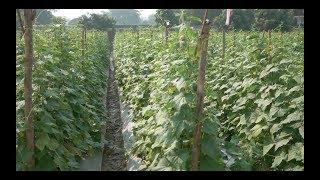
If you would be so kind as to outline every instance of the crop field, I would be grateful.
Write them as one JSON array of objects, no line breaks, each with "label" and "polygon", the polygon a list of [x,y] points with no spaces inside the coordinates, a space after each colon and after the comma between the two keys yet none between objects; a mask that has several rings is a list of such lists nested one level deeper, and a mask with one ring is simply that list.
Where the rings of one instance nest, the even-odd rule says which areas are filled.
[{"label": "crop field", "polygon": [[[85,28],[60,24],[37,26],[16,31],[16,171],[80,171],[84,170],[111,171],[135,170],[140,171],[304,171],[304,28],[294,28],[288,32],[277,29],[263,31],[256,29],[244,30],[211,28],[204,20],[201,28],[196,28],[184,23],[174,28],[162,26],[127,28],[122,29],[110,28]],[[26,27],[28,25],[28,10],[24,10]]]},{"label": "crop field", "polygon": [[[229,32],[226,37],[226,52],[224,60],[222,56],[222,35],[218,32],[211,32],[208,47],[204,107],[203,131],[201,138],[201,147],[200,170],[299,170],[303,168],[304,154],[304,75],[304,38],[303,31],[296,31],[289,33],[272,33],[271,39],[259,32]],[[196,85],[198,66],[198,60],[194,58],[194,51],[196,44],[197,33],[191,29],[185,29],[185,35],[188,41],[185,47],[179,49],[179,35],[175,32],[171,34],[167,44],[163,42],[162,34],[153,32],[149,30],[141,31],[139,35],[128,31],[117,34],[115,42],[115,60],[118,81],[123,93],[123,99],[128,102],[133,110],[135,125],[135,135],[137,140],[132,153],[144,158],[144,168],[151,170],[187,170],[190,159],[191,150],[190,145],[195,124]]]}]

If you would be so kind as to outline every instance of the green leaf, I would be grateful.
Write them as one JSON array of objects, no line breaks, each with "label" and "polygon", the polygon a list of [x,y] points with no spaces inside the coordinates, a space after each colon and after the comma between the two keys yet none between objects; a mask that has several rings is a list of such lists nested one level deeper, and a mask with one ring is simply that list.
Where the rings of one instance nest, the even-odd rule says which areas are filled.
[{"label": "green leaf", "polygon": [[284,159],[286,159],[286,154],[283,152],[281,152],[281,154],[275,157],[273,163],[272,164],[272,168],[275,168],[281,164]]},{"label": "green leaf", "polygon": [[263,156],[267,154],[272,147],[274,146],[274,143],[271,143],[271,144],[264,146],[263,147]]},{"label": "green leaf", "polygon": [[289,137],[289,138],[278,141],[275,145],[275,151],[279,148],[287,144],[288,144],[288,143],[292,138],[293,137]]},{"label": "green leaf", "polygon": [[267,126],[262,126],[261,124],[257,124],[249,131],[252,131],[252,137],[254,138],[260,135],[262,131],[262,130],[267,128]]},{"label": "green leaf", "polygon": [[142,108],[142,115],[145,117],[149,117],[153,114],[152,113],[153,110],[151,105],[147,105],[149,106]]},{"label": "green leaf", "polygon": [[177,147],[177,140],[175,140],[171,143],[170,147],[164,150],[164,155],[168,154],[169,153],[174,149]]},{"label": "green leaf", "polygon": [[26,101],[23,100],[16,102],[16,111],[21,110],[19,109],[23,109],[25,102]]},{"label": "green leaf", "polygon": [[245,125],[246,123],[245,115],[241,115],[240,120],[236,127],[240,126],[241,125]]},{"label": "green leaf", "polygon": [[264,119],[264,115],[262,115],[258,116],[258,117],[255,122],[255,123],[259,123],[260,122]]},{"label": "green leaf", "polygon": [[175,104],[176,105],[178,110],[180,110],[181,106],[187,103],[186,99],[183,94],[184,93],[180,93],[174,97],[173,100]]},{"label": "green leaf", "polygon": [[213,159],[209,157],[204,157],[200,159],[200,162],[199,167],[200,171],[223,171],[225,170],[222,162],[219,161],[219,159]]},{"label": "green leaf", "polygon": [[282,124],[280,123],[276,124],[272,124],[274,125],[270,128],[270,133],[273,134],[277,132],[282,128]]},{"label": "green leaf", "polygon": [[218,124],[214,121],[210,120],[206,120],[203,125],[203,131],[208,134],[215,135],[213,134],[217,134],[218,130]]},{"label": "green leaf", "polygon": [[279,107],[275,106],[272,105],[269,112],[269,116],[272,117],[278,112],[278,108]]},{"label": "green leaf", "polygon": [[185,83],[183,76],[182,78],[178,78],[173,81],[173,83],[176,87],[178,90],[178,91],[182,91],[180,90],[186,87],[186,81]]},{"label": "green leaf", "polygon": [[297,121],[301,119],[301,114],[298,112],[296,111],[288,115],[286,119],[283,121],[282,120],[282,124],[286,124],[292,122],[293,121]]},{"label": "green leaf", "polygon": [[213,137],[204,137],[204,139],[201,139],[201,151],[204,155],[205,154],[214,159],[218,157],[219,155],[219,151],[217,145],[217,143]]},{"label": "green leaf", "polygon": [[303,139],[304,139],[304,126],[302,126],[299,128],[299,132]]},{"label": "green leaf", "polygon": [[52,150],[56,150],[59,146],[59,142],[56,140],[52,138],[50,138],[49,142],[45,145],[49,148],[48,149]]},{"label": "green leaf", "polygon": [[289,94],[291,94],[293,92],[300,91],[300,86],[295,86],[289,90],[288,93]]},{"label": "green leaf", "polygon": [[301,142],[297,143],[296,143],[292,146],[290,148],[288,152],[288,157],[287,161],[289,161],[293,159],[297,159],[295,160],[300,161],[304,159],[303,154],[304,156],[304,147],[303,143],[299,143]]},{"label": "green leaf", "polygon": [[36,141],[35,146],[41,151],[43,150],[45,146],[49,143],[50,139],[48,135],[49,134],[43,133],[42,133],[39,138],[36,139]]},{"label": "green leaf", "polygon": [[291,101],[294,103],[299,104],[304,103],[304,95],[301,96],[297,98],[295,98]]}]

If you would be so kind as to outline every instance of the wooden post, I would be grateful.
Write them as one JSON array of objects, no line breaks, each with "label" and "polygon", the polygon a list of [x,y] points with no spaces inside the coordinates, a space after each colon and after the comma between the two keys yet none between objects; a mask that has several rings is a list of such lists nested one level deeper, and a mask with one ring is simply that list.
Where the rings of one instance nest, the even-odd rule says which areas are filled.
[{"label": "wooden post", "polygon": [[167,45],[168,37],[168,28],[169,27],[165,26],[165,42]]},{"label": "wooden post", "polygon": [[84,58],[84,54],[85,44],[85,27],[83,27],[82,30],[82,52],[81,50],[82,54],[82,58]]},{"label": "wooden post", "polygon": [[87,33],[87,30],[85,26],[84,31],[84,48],[86,51],[87,47],[87,35],[86,37]]},{"label": "wooden post", "polygon": [[200,153],[200,144],[201,130],[202,124],[203,108],[204,90],[205,74],[206,60],[208,41],[210,28],[209,21],[206,20],[208,10],[206,9],[203,21],[202,28],[199,41],[197,42],[201,44],[198,46],[200,49],[199,72],[197,82],[197,104],[196,109],[197,119],[197,123],[193,136],[191,164],[191,171],[197,171],[198,169]]},{"label": "wooden post", "polygon": [[137,39],[137,44],[139,44],[139,29],[138,26],[136,30],[137,36],[136,41]]},{"label": "wooden post", "polygon": [[236,32],[234,30],[233,35],[233,45],[235,48],[236,44]]},{"label": "wooden post", "polygon": [[268,50],[268,54],[269,62],[271,63],[272,62],[271,55],[272,48],[271,35],[271,30],[269,30],[268,33],[269,45]]},{"label": "wooden post", "polygon": [[222,58],[224,59],[225,55],[225,36],[226,26],[223,26],[223,35],[222,40],[223,38],[222,47],[222,52],[223,50],[222,54]]},{"label": "wooden post", "polygon": [[25,108],[25,112],[26,128],[27,126],[26,133],[26,139],[27,147],[28,151],[30,151],[32,155],[31,155],[30,159],[27,160],[28,166],[28,170],[32,170],[35,166],[34,147],[34,134],[33,119],[33,115],[31,111],[32,109],[32,76],[33,54],[33,49],[32,34],[33,22],[35,18],[36,13],[36,9],[24,9],[24,17],[25,27],[24,31],[25,31],[24,35],[25,45],[24,69],[24,90]]}]

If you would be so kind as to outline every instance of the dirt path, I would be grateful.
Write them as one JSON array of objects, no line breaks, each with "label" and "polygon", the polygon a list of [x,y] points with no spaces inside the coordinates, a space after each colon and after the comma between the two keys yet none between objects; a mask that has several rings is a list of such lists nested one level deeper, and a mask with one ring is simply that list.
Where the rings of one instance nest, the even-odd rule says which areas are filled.
[{"label": "dirt path", "polygon": [[118,86],[115,80],[114,74],[113,59],[111,54],[110,62],[109,75],[107,86],[106,109],[107,107],[107,118],[104,139],[104,145],[102,157],[102,162],[101,171],[123,171],[127,170],[125,157],[124,144],[122,133],[122,125],[120,103],[119,97]]}]

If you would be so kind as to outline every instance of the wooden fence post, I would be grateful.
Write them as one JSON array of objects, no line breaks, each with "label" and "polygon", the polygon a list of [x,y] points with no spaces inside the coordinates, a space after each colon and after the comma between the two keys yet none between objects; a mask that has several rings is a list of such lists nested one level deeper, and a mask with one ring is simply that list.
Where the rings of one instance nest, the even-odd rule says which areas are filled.
[{"label": "wooden fence post", "polygon": [[272,62],[271,55],[272,47],[271,34],[271,30],[268,31],[268,37],[269,41],[268,45],[269,44],[268,50],[268,54],[269,62],[271,63]]},{"label": "wooden fence post", "polygon": [[210,27],[210,22],[206,19],[208,10],[206,9],[204,17],[199,41],[198,40],[200,51],[199,68],[199,72],[197,82],[197,103],[196,107],[197,123],[193,136],[191,164],[191,171],[197,171],[198,169],[200,153],[200,145],[201,129],[202,125],[203,107],[204,91],[205,75],[206,59],[208,42]]},{"label": "wooden fence post", "polygon": [[165,42],[167,45],[168,35],[168,28],[169,27],[165,26]]},{"label": "wooden fence post", "polygon": [[82,56],[84,59],[85,47],[85,42],[86,36],[85,27],[82,27]]},{"label": "wooden fence post", "polygon": [[222,53],[222,57],[224,61],[225,53],[225,42],[226,44],[225,40],[225,36],[226,26],[223,26],[223,38],[222,36],[223,41],[222,44],[223,42],[222,46],[223,45],[222,50],[223,52]]},{"label": "wooden fence post", "polygon": [[25,31],[24,35],[25,45],[24,69],[24,88],[25,110],[25,117],[27,129],[26,130],[26,139],[27,147],[28,151],[30,151],[32,155],[31,156],[27,161],[28,165],[28,170],[32,170],[35,166],[34,145],[34,134],[33,119],[33,115],[31,111],[32,109],[32,76],[33,54],[33,43],[32,34],[33,22],[35,18],[36,13],[36,9],[24,9],[24,18],[25,26],[24,31]]}]

